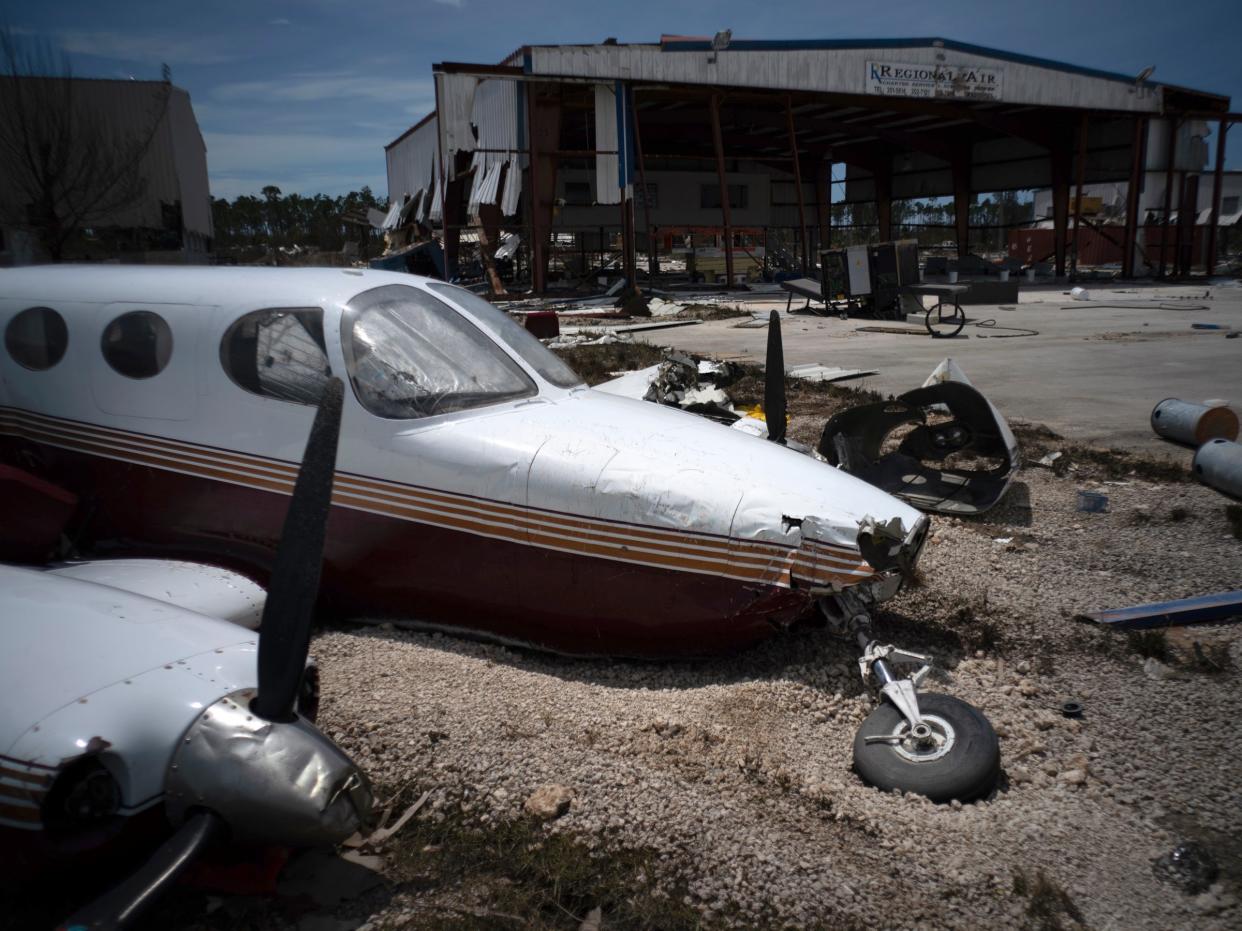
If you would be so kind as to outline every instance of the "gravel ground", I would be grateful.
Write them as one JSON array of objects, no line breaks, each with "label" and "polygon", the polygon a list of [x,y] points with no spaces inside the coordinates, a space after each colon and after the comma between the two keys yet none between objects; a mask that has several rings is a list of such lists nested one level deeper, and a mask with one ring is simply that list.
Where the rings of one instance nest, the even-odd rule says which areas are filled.
[{"label": "gravel ground", "polygon": [[[741,655],[691,664],[578,661],[393,629],[338,630],[318,637],[313,648],[324,672],[322,723],[390,794],[402,785],[434,790],[420,817],[440,818],[461,808],[482,826],[521,817],[524,800],[545,783],[564,785],[574,793],[569,812],[543,830],[570,834],[597,851],[649,848],[657,856],[652,895],[678,881],[708,926],[960,927],[1237,928],[1242,856],[1242,793],[1236,775],[1242,628],[1204,626],[1170,633],[1167,665],[1134,652],[1136,643],[1073,618],[1088,609],[1215,592],[1239,585],[1242,544],[1230,534],[1220,495],[1193,484],[1098,484],[1027,468],[1002,506],[981,521],[938,519],[921,565],[924,582],[893,600],[879,622],[880,635],[937,655],[944,672],[927,688],[962,697],[986,711],[1001,738],[1005,780],[991,799],[965,807],[877,793],[850,771],[851,740],[873,702],[861,689],[853,653],[822,629],[796,630]],[[1222,875],[1205,893],[1187,894],[1153,876],[1152,861],[1188,838],[1209,847]],[[446,889],[403,890],[339,927],[432,925]],[[1075,512],[1077,489],[1104,490],[1112,500],[1107,515]],[[1059,704],[1073,698],[1086,706],[1082,720],[1062,718]],[[1031,894],[1042,873],[1060,896]],[[1199,641],[1207,664],[1193,662],[1192,641]]]}]

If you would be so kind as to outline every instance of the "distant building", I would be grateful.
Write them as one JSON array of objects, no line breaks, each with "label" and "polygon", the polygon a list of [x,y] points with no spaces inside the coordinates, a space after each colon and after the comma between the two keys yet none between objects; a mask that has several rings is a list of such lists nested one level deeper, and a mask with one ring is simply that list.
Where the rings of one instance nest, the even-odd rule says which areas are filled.
[{"label": "distant building", "polygon": [[[658,279],[662,260],[680,272],[714,251],[708,277],[753,277],[773,270],[811,272],[820,248],[843,241],[838,216],[848,216],[848,235],[892,240],[908,228],[894,202],[948,200],[949,220],[936,235],[964,255],[1011,222],[982,210],[985,195],[1049,187],[1053,222],[1046,256],[1057,275],[1069,270],[1074,183],[1117,184],[1139,200],[1138,216],[1158,197],[1163,212],[1165,167],[1173,165],[1173,205],[1202,201],[1187,179],[1202,174],[1221,127],[1237,119],[1224,96],[1127,75],[939,38],[742,40],[725,31],[713,37],[665,36],[652,44],[524,45],[498,64],[444,63],[433,65],[437,110],[386,146],[392,224],[441,230],[449,274],[457,274],[460,244],[479,242],[484,263],[502,233],[517,233],[526,245],[516,264],[538,293],[559,276],[574,281],[615,267],[634,280],[640,251],[646,253],[648,275]],[[1115,237],[1124,274],[1145,274],[1154,234],[1140,227],[1134,216]],[[1154,267],[1186,270],[1185,233],[1174,255]]]},{"label": "distant building", "polygon": [[[212,245],[213,230],[205,146],[187,91],[160,81],[41,78],[0,79],[0,113],[6,112],[4,95],[14,95],[18,82],[61,82],[71,79],[73,108],[94,117],[119,138],[140,139],[145,145],[139,168],[146,185],[141,197],[120,211],[95,219],[66,245],[64,260],[115,260],[145,262],[205,262]],[[0,265],[15,265],[47,260],[30,223],[19,219],[33,216],[34,205],[21,202],[26,197],[17,182],[15,166],[5,163],[6,154],[0,150]]]}]

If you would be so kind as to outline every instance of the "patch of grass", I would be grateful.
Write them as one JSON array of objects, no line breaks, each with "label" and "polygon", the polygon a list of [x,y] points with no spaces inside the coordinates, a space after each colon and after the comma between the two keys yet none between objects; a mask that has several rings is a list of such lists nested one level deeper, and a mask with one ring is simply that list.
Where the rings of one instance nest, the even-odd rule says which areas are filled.
[{"label": "patch of grass", "polygon": [[[1037,870],[1033,877],[1018,869],[1014,874],[1013,885],[1014,894],[1028,899],[1026,911],[1027,927],[1041,931],[1059,931],[1073,927],[1082,927],[1086,924],[1083,914],[1064,889],[1041,870]],[[1066,924],[1068,918],[1073,924]]]},{"label": "patch of grass", "polygon": [[736,306],[726,305],[702,304],[691,303],[684,306],[676,316],[683,319],[700,319],[706,321],[744,317],[750,317],[752,313]]},{"label": "patch of grass", "polygon": [[585,345],[552,350],[559,356],[590,385],[595,385],[615,377],[612,373],[644,368],[663,361],[665,350],[661,347],[643,342],[617,343],[593,346]]},{"label": "patch of grass", "polygon": [[1135,478],[1156,483],[1180,483],[1192,481],[1192,475],[1184,465],[1168,460],[1146,456],[1115,448],[1107,449],[1089,446],[1066,440],[1043,424],[1033,424],[1015,421],[1010,426],[1021,447],[1023,460],[1027,466],[1051,452],[1059,451],[1063,454],[1053,463],[1052,470],[1058,477],[1068,474],[1073,466],[1077,478],[1095,478],[1113,480]]},{"label": "patch of grass", "polygon": [[1231,532],[1235,539],[1242,540],[1242,505],[1233,504],[1229,504],[1224,506],[1224,512],[1225,518],[1230,527]]},{"label": "patch of grass", "polygon": [[596,906],[602,910],[604,927],[612,928],[698,929],[704,926],[702,914],[684,902],[685,888],[657,882],[654,873],[659,854],[645,850],[594,852],[569,835],[549,833],[542,824],[526,817],[493,825],[477,825],[467,814],[457,813],[440,820],[417,819],[403,830],[394,865],[399,878],[414,888],[461,891],[462,906],[436,916],[427,928],[469,931],[507,927],[534,929],[575,929]]},{"label": "patch of grass", "polygon": [[1168,663],[1172,657],[1172,651],[1165,631],[1157,629],[1131,631],[1127,633],[1127,645],[1130,651],[1146,658],[1154,658],[1162,662]]}]

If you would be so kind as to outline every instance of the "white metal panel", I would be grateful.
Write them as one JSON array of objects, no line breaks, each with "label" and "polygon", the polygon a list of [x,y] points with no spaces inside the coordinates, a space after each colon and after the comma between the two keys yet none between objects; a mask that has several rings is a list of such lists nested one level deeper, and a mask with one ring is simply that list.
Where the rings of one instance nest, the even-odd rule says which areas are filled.
[{"label": "white metal panel", "polygon": [[[116,211],[98,226],[163,228],[165,224],[161,204],[180,204],[185,230],[210,237],[212,230],[205,148],[186,92],[163,82],[79,79],[72,82],[72,105],[81,115],[81,124],[93,127],[86,132],[95,146],[124,151],[149,138],[140,163],[145,185],[144,193],[135,203]],[[21,196],[12,184],[13,171],[0,164],[0,204],[12,206]],[[10,92],[0,83],[0,93]]]},{"label": "white metal panel", "polygon": [[266,590],[243,575],[223,568],[193,562],[159,559],[103,559],[64,564],[48,570],[53,575],[86,581],[165,602],[184,609],[228,621],[251,630],[259,628],[266,597]]},{"label": "white metal panel", "polygon": [[437,110],[441,140],[441,146],[446,162],[446,169],[449,179],[455,177],[455,165],[454,152],[473,152],[476,146],[471,123],[476,89],[479,82],[478,78],[467,75],[437,73],[435,77],[437,88]]},{"label": "white metal panel", "polygon": [[438,119],[434,117],[387,149],[386,154],[388,181],[388,192],[390,203],[397,204],[405,194],[415,197],[422,191],[431,191],[434,183],[438,180],[438,152],[439,148]]},{"label": "white metal panel", "polygon": [[[618,136],[616,94],[614,85],[598,84],[595,88],[595,135],[597,151],[618,150]],[[596,201],[600,204],[620,204],[619,154],[604,155],[596,155]]]},{"label": "white metal panel", "polygon": [[885,61],[954,68],[968,66],[1003,70],[1003,100],[1007,102],[1158,113],[1161,102],[1156,88],[1113,79],[958,50],[931,47],[828,49],[797,49],[750,51],[663,51],[655,45],[610,46],[548,46],[531,48],[531,70],[534,74],[600,79],[620,79],[675,83],[689,83],[866,95],[869,61]]},{"label": "white metal panel", "polygon": [[213,236],[212,217],[205,144],[195,117],[188,93],[174,86],[169,101],[169,115],[171,138],[180,193],[183,226],[188,231],[207,236]]}]

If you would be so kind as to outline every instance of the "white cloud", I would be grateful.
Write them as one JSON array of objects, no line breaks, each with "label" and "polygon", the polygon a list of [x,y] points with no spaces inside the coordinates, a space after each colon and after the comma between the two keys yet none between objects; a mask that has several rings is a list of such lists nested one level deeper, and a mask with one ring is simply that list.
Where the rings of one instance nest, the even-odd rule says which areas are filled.
[{"label": "white cloud", "polygon": [[205,138],[212,196],[233,198],[240,193],[255,193],[267,184],[275,184],[287,193],[337,192],[355,190],[367,183],[380,194],[387,188],[382,145],[370,136],[358,137],[320,133],[207,133]]},{"label": "white cloud", "polygon": [[170,34],[117,32],[108,30],[86,31],[65,30],[57,33],[57,42],[63,51],[74,54],[81,54],[122,61],[198,65],[218,64],[232,60],[235,56],[222,42],[199,35],[191,37]]},{"label": "white cloud", "polygon": [[237,82],[219,85],[213,89],[212,96],[221,101],[238,101],[303,103],[342,99],[375,101],[405,105],[409,108],[429,110],[434,108],[434,83],[429,79],[396,79],[378,74],[363,74],[348,71],[295,73],[279,79]]},{"label": "white cloud", "polygon": [[281,17],[282,18],[276,18],[269,21],[269,25],[278,26],[286,26],[293,25],[289,19]]}]

